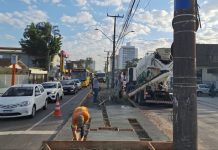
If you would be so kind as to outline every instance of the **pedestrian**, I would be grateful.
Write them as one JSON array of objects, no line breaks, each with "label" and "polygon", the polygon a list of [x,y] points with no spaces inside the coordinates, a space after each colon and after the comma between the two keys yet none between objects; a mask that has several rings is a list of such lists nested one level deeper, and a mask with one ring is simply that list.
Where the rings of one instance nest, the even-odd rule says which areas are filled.
[{"label": "pedestrian", "polygon": [[[82,141],[84,137],[84,127],[86,123],[87,125],[90,121],[90,115],[87,107],[83,106],[79,106],[81,107],[77,107],[74,111],[72,115],[72,123],[71,127],[73,136],[73,140],[80,141]],[[80,132],[79,137],[77,137],[77,133],[78,129]]]},{"label": "pedestrian", "polygon": [[215,87],[214,83],[213,83],[210,88],[209,91],[210,96],[213,97],[215,96]]},{"label": "pedestrian", "polygon": [[97,98],[98,98],[99,86],[99,82],[97,78],[97,74],[96,73],[92,82],[93,98],[93,103],[98,103]]}]

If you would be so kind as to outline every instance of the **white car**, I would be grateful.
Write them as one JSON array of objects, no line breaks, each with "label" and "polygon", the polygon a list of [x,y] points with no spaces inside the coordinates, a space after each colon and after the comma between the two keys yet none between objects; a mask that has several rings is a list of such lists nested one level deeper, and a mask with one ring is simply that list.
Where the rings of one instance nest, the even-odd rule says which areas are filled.
[{"label": "white car", "polygon": [[81,83],[82,82],[78,79],[70,79],[76,83],[78,89],[80,90],[82,88]]},{"label": "white car", "polygon": [[9,88],[0,98],[0,118],[7,118],[18,117],[27,116],[34,117],[37,110],[42,109],[40,108],[47,109],[47,95],[42,85],[38,84],[23,84],[21,85],[15,85]]},{"label": "white car", "polygon": [[64,95],[63,90],[63,88],[60,82],[45,82],[43,83],[42,84],[42,85],[47,93],[47,99],[50,101],[56,102],[56,100],[62,99]]}]

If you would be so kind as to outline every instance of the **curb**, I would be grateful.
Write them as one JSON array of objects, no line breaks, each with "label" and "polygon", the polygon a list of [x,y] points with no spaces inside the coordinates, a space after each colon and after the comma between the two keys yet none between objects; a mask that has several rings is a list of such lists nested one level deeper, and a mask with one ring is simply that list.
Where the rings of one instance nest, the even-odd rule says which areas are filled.
[{"label": "curb", "polygon": [[76,107],[80,106],[84,103],[88,96],[91,92],[91,90],[89,90],[89,91],[83,98]]}]

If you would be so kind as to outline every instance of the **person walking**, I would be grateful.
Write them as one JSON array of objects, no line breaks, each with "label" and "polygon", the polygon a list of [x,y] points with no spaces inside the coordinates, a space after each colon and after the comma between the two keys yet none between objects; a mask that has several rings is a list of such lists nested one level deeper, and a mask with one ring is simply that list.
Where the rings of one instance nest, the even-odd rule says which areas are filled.
[{"label": "person walking", "polygon": [[[90,121],[90,114],[88,108],[84,106],[79,106],[81,107],[77,107],[74,111],[72,115],[72,123],[71,127],[73,136],[73,140],[80,141],[82,141],[84,137],[84,127],[86,123],[87,125]],[[77,137],[77,130],[81,131],[80,132],[79,137]]]},{"label": "person walking", "polygon": [[215,92],[215,88],[216,88],[214,83],[213,83],[210,88],[209,90],[209,94],[212,98],[213,97],[217,94]]},{"label": "person walking", "polygon": [[99,82],[97,78],[97,73],[94,77],[92,84],[92,89],[94,94],[93,95],[93,103],[98,103],[97,98],[98,98],[99,86]]}]

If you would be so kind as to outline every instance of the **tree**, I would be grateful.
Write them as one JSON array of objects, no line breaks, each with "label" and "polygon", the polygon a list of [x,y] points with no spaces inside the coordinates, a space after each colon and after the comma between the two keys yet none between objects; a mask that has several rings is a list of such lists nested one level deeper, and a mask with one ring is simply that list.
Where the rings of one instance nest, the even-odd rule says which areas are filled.
[{"label": "tree", "polygon": [[44,68],[48,70],[49,70],[50,64],[50,60],[52,60],[54,56],[55,55],[59,53],[62,44],[61,41],[61,36],[59,33],[59,29],[58,31],[57,26],[53,26],[48,22],[41,22],[37,24],[32,23],[26,27],[24,33],[23,32],[23,37],[19,42],[24,52],[31,56],[32,56],[36,59],[32,62],[38,67]]},{"label": "tree", "polygon": [[138,58],[135,58],[130,61],[126,61],[126,64],[125,69],[128,69],[130,67],[136,67],[139,60]]},{"label": "tree", "polygon": [[80,59],[78,64],[78,68],[84,68],[84,67],[89,70],[91,71],[95,71],[93,70],[92,70],[90,65],[93,63],[93,59],[90,57],[85,58],[87,59]]}]

